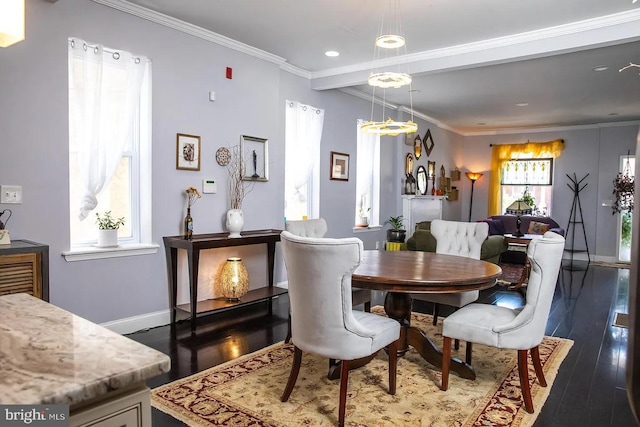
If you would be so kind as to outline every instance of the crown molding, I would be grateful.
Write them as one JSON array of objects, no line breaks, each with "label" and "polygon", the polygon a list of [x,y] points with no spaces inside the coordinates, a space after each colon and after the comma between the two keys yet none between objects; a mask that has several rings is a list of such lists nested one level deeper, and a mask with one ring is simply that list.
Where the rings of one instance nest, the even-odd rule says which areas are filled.
[{"label": "crown molding", "polygon": [[[425,68],[419,65],[426,62],[444,61],[442,66],[437,66],[431,71],[444,69],[451,66],[450,58],[467,55],[476,55],[483,52],[494,51],[509,49],[511,60],[520,60],[531,57],[548,55],[563,51],[571,51],[636,40],[640,39],[635,25],[625,26],[629,24],[640,24],[640,8],[632,10],[562,25],[485,40],[441,48],[356,64],[313,72],[311,78],[317,80],[357,73],[363,75],[356,81],[350,81],[344,84],[360,84],[366,81],[368,74],[371,70],[401,64],[405,64],[409,69],[409,73],[417,72],[413,68]],[[546,51],[538,52],[522,49],[522,56],[513,56],[513,47],[526,45],[549,46]],[[601,42],[597,45],[591,43],[587,33],[608,30],[607,42]],[[331,89],[331,84],[314,83],[314,88],[319,89]],[[572,39],[565,43],[555,43],[550,41],[561,39]]]},{"label": "crown molding", "polygon": [[552,127],[518,128],[490,131],[480,132],[464,132],[460,134],[463,136],[480,136],[503,135],[531,133],[554,132],[568,131],[587,130],[594,129],[640,125],[640,120],[636,121],[622,121],[616,122],[598,123],[583,125],[557,126]]},{"label": "crown molding", "polygon": [[222,46],[254,57],[281,66],[286,63],[286,59],[229,38],[216,33],[163,14],[128,2],[124,0],[91,0],[97,3],[127,13],[164,26]]},{"label": "crown molding", "polygon": [[[310,80],[334,77],[349,73],[368,72],[372,69],[405,62],[409,67],[413,63],[438,60],[496,49],[509,48],[534,42],[547,41],[560,37],[575,36],[582,40],[587,32],[605,29],[611,30],[610,40],[629,41],[634,38],[640,39],[636,30],[631,36],[626,32],[622,34],[615,31],[616,27],[629,24],[640,23],[640,8],[632,10],[562,25],[491,39],[410,54],[386,60],[372,61],[336,68],[313,72],[289,64],[286,59],[219,34],[134,4],[124,0],[91,0],[94,2],[164,26],[277,65],[284,71]],[[410,108],[389,103],[374,97],[373,102],[386,108],[406,112],[441,128],[463,136],[475,136],[575,130],[622,126],[639,125],[640,121],[601,123],[588,125],[510,129],[482,132],[465,132],[450,126],[445,123]],[[345,93],[370,101],[372,97],[364,92],[347,87],[339,87],[337,85],[317,86],[312,85],[316,90],[337,88]],[[59,0],[47,0],[53,4]]]},{"label": "crown molding", "polygon": [[399,110],[400,107],[398,105],[390,103],[382,99],[377,97],[373,97],[365,92],[355,89],[351,88],[339,88],[338,90],[345,93],[367,101],[373,101],[375,104],[380,105],[393,110]]}]

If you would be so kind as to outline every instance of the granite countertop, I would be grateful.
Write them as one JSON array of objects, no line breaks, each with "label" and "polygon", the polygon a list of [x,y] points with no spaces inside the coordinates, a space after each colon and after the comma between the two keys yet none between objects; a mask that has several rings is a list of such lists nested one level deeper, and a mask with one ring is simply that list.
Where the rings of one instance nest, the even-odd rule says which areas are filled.
[{"label": "granite countertop", "polygon": [[126,387],[169,371],[171,359],[166,355],[32,296],[25,294],[0,295],[0,404],[76,404],[102,395],[110,391]]}]

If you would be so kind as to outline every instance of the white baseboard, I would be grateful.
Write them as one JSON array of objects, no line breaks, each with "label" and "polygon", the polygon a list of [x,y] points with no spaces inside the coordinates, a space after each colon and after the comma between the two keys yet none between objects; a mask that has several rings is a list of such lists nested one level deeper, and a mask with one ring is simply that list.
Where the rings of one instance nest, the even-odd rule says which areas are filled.
[{"label": "white baseboard", "polygon": [[103,323],[100,325],[110,330],[120,334],[128,334],[142,330],[166,325],[170,324],[170,310],[166,309],[161,311],[125,318]]}]

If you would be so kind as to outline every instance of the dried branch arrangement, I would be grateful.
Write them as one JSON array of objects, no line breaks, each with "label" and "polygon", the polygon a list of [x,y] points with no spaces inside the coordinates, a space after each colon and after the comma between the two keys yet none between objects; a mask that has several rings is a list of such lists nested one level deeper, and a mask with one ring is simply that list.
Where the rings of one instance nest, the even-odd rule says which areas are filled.
[{"label": "dried branch arrangement", "polygon": [[231,209],[242,209],[242,204],[246,195],[252,191],[255,183],[254,181],[246,181],[242,180],[245,169],[245,162],[241,152],[241,147],[237,145],[230,148],[231,156],[230,161],[227,167],[229,176],[228,187]]}]

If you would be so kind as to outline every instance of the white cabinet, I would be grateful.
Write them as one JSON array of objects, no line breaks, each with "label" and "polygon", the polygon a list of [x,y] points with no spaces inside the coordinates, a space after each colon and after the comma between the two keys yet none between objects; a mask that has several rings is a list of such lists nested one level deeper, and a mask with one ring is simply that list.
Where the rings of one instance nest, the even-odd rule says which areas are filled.
[{"label": "white cabinet", "polygon": [[407,238],[413,235],[415,228],[415,223],[423,221],[430,221],[436,219],[442,219],[442,212],[444,196],[432,196],[406,195],[402,195],[403,207],[403,215],[405,226],[407,229]]},{"label": "white cabinet", "polygon": [[116,391],[114,397],[108,397],[108,394],[88,405],[84,404],[79,410],[71,406],[69,427],[151,427],[151,419],[150,390],[143,384],[131,388],[125,392],[120,391]]}]

